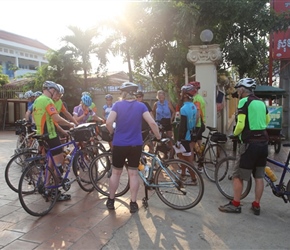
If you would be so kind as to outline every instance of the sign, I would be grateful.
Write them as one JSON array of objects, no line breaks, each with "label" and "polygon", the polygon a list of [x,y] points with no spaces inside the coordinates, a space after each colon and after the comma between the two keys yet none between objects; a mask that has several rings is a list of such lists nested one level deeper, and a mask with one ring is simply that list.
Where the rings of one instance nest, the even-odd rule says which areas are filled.
[{"label": "sign", "polygon": [[267,128],[282,129],[282,106],[268,106],[267,108],[269,113],[270,119],[270,121],[267,127]]},{"label": "sign", "polygon": [[[287,31],[283,32],[285,31],[277,32],[273,33],[273,43],[272,58],[275,59],[290,59],[290,26],[289,26]],[[273,9],[278,13],[289,12],[290,10],[290,0],[273,0]]]}]

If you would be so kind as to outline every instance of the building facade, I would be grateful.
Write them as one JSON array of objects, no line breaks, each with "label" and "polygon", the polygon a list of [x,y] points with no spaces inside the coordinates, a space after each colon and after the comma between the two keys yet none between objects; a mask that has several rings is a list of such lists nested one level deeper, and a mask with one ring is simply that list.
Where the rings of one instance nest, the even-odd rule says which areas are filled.
[{"label": "building facade", "polygon": [[0,65],[2,66],[3,74],[8,75],[10,79],[23,75],[27,73],[35,73],[38,67],[44,64],[47,64],[48,62],[45,57],[45,55],[50,48],[38,41],[33,39],[18,35],[2,30],[0,30]]}]

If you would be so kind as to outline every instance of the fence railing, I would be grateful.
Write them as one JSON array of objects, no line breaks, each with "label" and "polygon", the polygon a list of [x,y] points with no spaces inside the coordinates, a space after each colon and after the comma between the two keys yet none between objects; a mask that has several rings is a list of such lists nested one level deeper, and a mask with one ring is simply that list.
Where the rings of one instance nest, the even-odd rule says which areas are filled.
[{"label": "fence railing", "polygon": [[23,93],[22,92],[21,90],[17,90],[13,89],[14,90],[7,89],[9,90],[5,89],[0,89],[0,99],[18,99],[19,97],[19,93]]}]

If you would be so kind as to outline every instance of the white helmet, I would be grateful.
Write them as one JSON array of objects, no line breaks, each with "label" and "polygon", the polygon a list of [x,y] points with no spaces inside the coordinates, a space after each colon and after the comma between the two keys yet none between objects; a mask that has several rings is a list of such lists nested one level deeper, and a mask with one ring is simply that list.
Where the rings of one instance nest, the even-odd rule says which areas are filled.
[{"label": "white helmet", "polygon": [[26,92],[25,91],[24,98],[27,99],[33,96],[34,92],[33,94],[32,90],[30,90]]},{"label": "white helmet", "polygon": [[256,83],[254,79],[250,78],[244,78],[242,79],[241,79],[236,83],[235,88],[239,88],[242,87],[246,88],[250,90],[254,90],[256,87]]},{"label": "white helmet", "polygon": [[60,91],[58,92],[63,95],[64,93],[64,87],[62,85],[58,84],[57,85]]},{"label": "white helmet", "polygon": [[137,92],[138,87],[139,86],[131,82],[124,82],[119,89],[122,91],[124,91],[130,93]]}]

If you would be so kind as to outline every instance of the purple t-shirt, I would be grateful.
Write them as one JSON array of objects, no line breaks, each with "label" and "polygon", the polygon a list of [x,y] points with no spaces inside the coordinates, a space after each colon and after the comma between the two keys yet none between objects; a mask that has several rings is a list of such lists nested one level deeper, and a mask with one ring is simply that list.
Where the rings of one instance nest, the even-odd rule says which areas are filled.
[{"label": "purple t-shirt", "polygon": [[148,110],[144,103],[139,102],[135,100],[136,101],[130,101],[122,100],[124,101],[119,101],[114,104],[111,111],[116,111],[117,115],[115,122],[116,122],[116,126],[113,139],[113,145],[118,146],[139,146],[143,144],[142,135],[142,123],[143,113]]},{"label": "purple t-shirt", "polygon": [[[89,113],[85,116],[84,117],[80,122],[79,120],[79,124],[84,124],[82,123],[90,122],[92,120],[92,116],[96,115],[95,114],[89,107]],[[80,117],[82,114],[83,116],[84,111],[85,110],[83,110],[81,105],[77,105],[79,106],[74,107],[73,111],[73,115],[77,115],[75,116]]]}]

